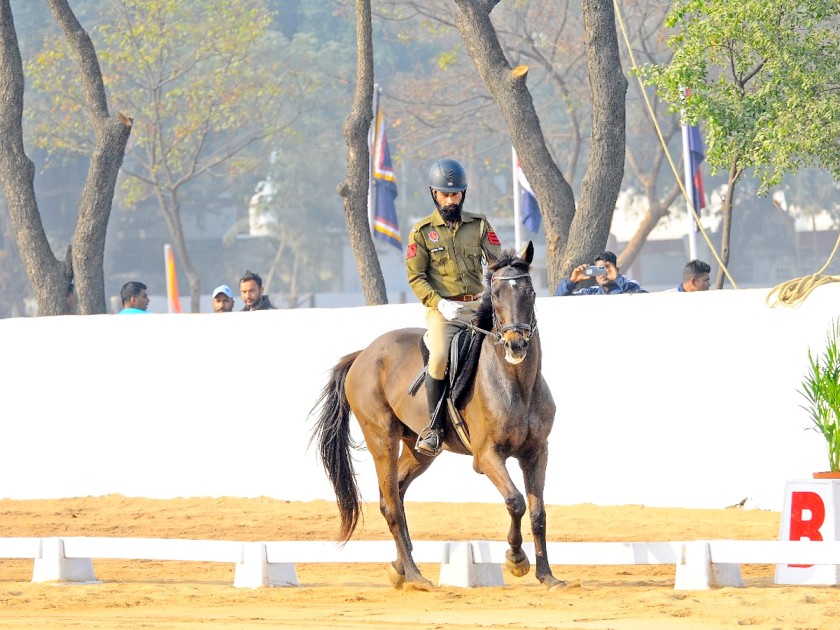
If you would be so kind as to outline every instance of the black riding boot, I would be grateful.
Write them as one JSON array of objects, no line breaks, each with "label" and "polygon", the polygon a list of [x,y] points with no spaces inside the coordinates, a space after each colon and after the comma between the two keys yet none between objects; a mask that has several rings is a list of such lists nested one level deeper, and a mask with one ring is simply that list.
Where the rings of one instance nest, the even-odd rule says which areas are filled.
[{"label": "black riding boot", "polygon": [[415,446],[415,450],[425,455],[433,456],[438,454],[442,447],[442,420],[446,414],[444,397],[445,389],[445,380],[434,379],[427,374],[425,378],[425,384],[430,417],[430,424],[419,435]]}]

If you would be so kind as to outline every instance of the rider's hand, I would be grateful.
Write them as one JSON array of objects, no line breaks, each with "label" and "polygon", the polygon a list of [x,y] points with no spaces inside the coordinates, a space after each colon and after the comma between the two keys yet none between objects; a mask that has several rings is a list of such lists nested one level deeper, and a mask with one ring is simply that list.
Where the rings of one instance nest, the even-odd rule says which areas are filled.
[{"label": "rider's hand", "polygon": [[452,321],[458,318],[458,315],[463,305],[453,301],[445,299],[441,299],[437,308],[447,321]]}]

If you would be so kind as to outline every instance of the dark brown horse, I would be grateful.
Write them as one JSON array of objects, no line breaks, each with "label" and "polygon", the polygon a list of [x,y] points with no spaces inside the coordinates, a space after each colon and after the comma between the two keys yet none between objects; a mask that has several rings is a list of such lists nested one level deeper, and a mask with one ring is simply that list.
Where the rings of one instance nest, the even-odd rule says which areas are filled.
[{"label": "dark brown horse", "polygon": [[[522,548],[521,522],[526,510],[526,501],[512,481],[504,464],[509,457],[517,458],[523,475],[536,551],[536,578],[550,588],[564,583],[552,575],[546,552],[546,518],[543,495],[548,454],[547,442],[555,414],[555,404],[541,372],[541,349],[534,310],[536,296],[529,273],[534,247],[530,242],[521,258],[507,250],[486,273],[486,287],[476,319],[476,328],[484,334],[481,352],[473,382],[458,407],[468,429],[475,471],[486,475],[503,496],[512,521],[508,533],[507,567],[515,576],[524,576],[531,566]],[[430,467],[434,459],[413,451],[418,432],[429,423],[426,396],[409,394],[412,382],[424,366],[418,344],[424,329],[398,329],[381,335],[365,349],[343,357],[336,365],[312,412],[321,408],[311,441],[317,441],[320,459],[335,490],[341,520],[340,541],[346,542],[353,534],[361,512],[361,498],[355,477],[351,449],[357,447],[350,435],[350,412],[355,415],[375,464],[380,492],[380,509],[396,542],[397,558],[390,566],[389,577],[396,588],[404,586],[425,590],[433,587],[415,565],[403,503],[409,484]],[[455,453],[471,454],[448,423],[444,447]]]}]

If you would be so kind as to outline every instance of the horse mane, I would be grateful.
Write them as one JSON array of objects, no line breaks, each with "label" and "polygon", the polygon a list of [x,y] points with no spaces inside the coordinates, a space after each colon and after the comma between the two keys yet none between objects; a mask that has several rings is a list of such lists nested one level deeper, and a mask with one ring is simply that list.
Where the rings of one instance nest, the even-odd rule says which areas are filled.
[{"label": "horse mane", "polygon": [[485,281],[485,289],[482,295],[481,302],[477,310],[473,322],[477,327],[488,330],[492,327],[493,310],[492,308],[490,286],[492,278],[496,271],[506,267],[510,267],[518,271],[525,273],[530,273],[530,263],[519,257],[514,249],[503,250],[495,263],[487,268],[484,275]]}]

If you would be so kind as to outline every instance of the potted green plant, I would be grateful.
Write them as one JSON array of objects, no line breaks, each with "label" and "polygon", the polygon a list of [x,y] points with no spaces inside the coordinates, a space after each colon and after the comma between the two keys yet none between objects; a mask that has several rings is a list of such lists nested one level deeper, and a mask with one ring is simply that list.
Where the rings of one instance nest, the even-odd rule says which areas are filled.
[{"label": "potted green plant", "polygon": [[802,407],[810,414],[811,424],[808,428],[822,435],[825,441],[829,462],[829,473],[814,472],[814,478],[836,477],[840,479],[840,317],[832,322],[826,337],[826,344],[821,354],[815,355],[808,349],[809,369],[798,391],[808,403]]}]

